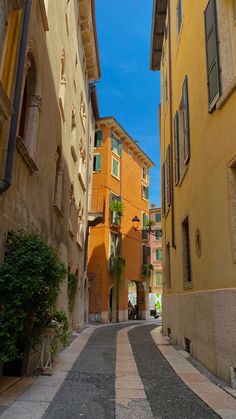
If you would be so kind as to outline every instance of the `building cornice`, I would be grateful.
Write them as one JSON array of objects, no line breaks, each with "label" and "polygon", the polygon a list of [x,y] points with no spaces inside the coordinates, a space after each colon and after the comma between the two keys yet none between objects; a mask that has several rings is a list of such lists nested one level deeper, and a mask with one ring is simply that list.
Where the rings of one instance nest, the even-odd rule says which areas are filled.
[{"label": "building cornice", "polygon": [[78,0],[79,19],[79,23],[81,31],[85,57],[88,74],[89,81],[97,80],[101,78],[101,74],[99,54],[97,37],[94,0]]},{"label": "building cornice", "polygon": [[139,146],[135,140],[131,137],[117,121],[113,116],[109,116],[107,117],[99,118],[96,122],[96,124],[97,128],[101,128],[103,126],[109,127],[115,134],[120,139],[131,148],[144,164],[149,168],[155,166],[154,162],[153,162]]},{"label": "building cornice", "polygon": [[167,0],[153,0],[153,11],[152,22],[151,41],[150,62],[150,66],[151,70],[160,70],[161,59],[163,43],[167,10]]}]

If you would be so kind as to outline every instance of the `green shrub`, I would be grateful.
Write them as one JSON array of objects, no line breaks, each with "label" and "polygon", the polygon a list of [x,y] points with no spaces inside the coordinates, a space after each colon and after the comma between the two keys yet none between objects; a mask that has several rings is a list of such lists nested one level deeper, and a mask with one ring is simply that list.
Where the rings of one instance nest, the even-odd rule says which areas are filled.
[{"label": "green shrub", "polygon": [[29,234],[21,230],[21,231],[9,233],[7,240],[5,260],[0,265],[0,361],[5,361],[13,359],[20,355],[17,349],[17,343],[19,339],[26,342],[35,341],[42,335],[43,329],[48,326],[53,318],[53,312],[57,297],[60,291],[60,284],[66,275],[66,271],[64,263],[60,260],[55,250],[47,244],[44,238],[38,234],[33,233]]}]

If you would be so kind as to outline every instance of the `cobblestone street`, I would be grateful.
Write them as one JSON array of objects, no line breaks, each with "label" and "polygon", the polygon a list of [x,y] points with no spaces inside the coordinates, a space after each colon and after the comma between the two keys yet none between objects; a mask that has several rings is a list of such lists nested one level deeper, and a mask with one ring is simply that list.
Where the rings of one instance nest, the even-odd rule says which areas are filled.
[{"label": "cobblestone street", "polygon": [[[23,379],[21,384],[17,384],[0,396],[0,405],[3,412],[0,419],[70,419],[82,417],[88,419],[110,419],[114,418],[121,419],[166,419],[219,418],[236,418],[236,399],[211,382],[208,378],[201,374],[187,359],[187,354],[180,350],[176,350],[160,332],[159,321],[152,322],[133,322],[99,327],[91,326],[84,330],[60,356],[54,367],[53,377],[40,376],[33,379]],[[18,385],[18,392],[14,395],[14,388]]]}]

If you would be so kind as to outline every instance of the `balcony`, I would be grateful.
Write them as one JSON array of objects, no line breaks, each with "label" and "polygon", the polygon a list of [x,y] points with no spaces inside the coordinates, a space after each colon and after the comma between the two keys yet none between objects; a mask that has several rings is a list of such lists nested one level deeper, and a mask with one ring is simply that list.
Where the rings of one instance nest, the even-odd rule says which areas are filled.
[{"label": "balcony", "polygon": [[89,195],[88,202],[88,221],[90,226],[94,226],[100,223],[103,223],[104,221],[105,203],[104,196],[100,195]]}]

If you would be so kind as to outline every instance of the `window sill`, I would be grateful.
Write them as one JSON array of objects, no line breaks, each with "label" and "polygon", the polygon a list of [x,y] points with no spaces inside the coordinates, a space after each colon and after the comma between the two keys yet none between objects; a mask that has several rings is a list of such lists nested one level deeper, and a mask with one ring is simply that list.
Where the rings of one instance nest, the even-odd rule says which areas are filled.
[{"label": "window sill", "polygon": [[120,178],[112,173],[111,172],[111,176],[115,178],[116,180],[120,181]]},{"label": "window sill", "polygon": [[194,288],[193,287],[193,283],[192,282],[186,283],[188,282],[184,282],[183,289],[186,290]]},{"label": "window sill", "polygon": [[218,110],[222,109],[222,108],[226,102],[230,97],[235,90],[236,88],[236,77],[234,77],[230,83],[228,85],[224,92],[221,96],[217,101],[216,105],[216,109]]},{"label": "window sill", "polygon": [[32,157],[31,157],[25,144],[21,137],[18,136],[16,140],[16,145],[17,149],[22,157],[22,158],[32,173],[35,171],[38,171],[38,169]]},{"label": "window sill", "polygon": [[97,174],[101,173],[101,170],[93,170],[93,174]]}]

